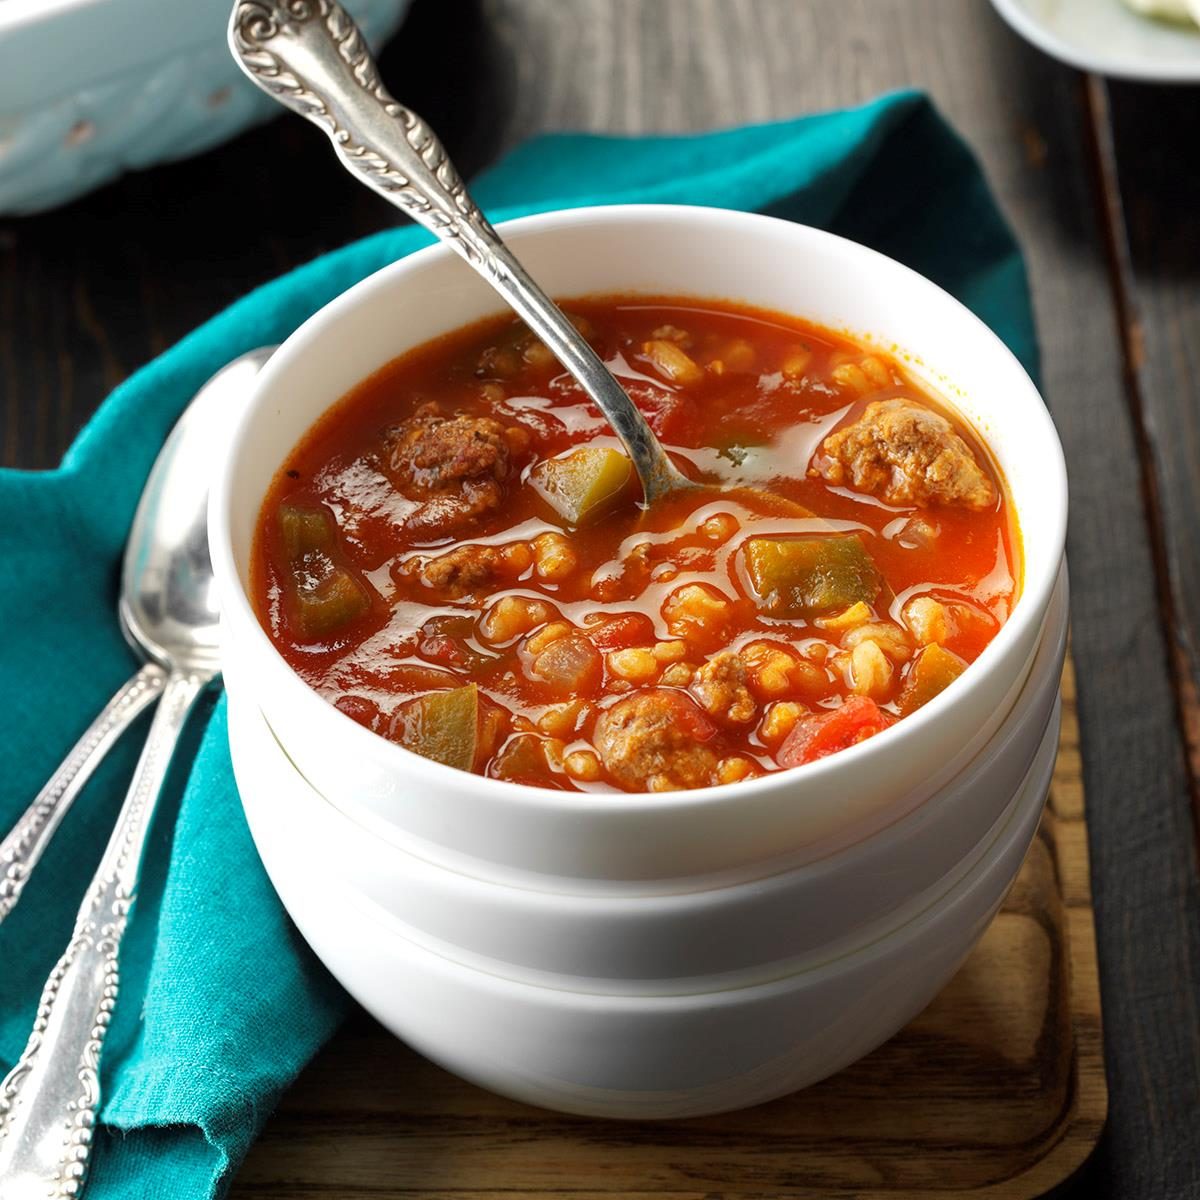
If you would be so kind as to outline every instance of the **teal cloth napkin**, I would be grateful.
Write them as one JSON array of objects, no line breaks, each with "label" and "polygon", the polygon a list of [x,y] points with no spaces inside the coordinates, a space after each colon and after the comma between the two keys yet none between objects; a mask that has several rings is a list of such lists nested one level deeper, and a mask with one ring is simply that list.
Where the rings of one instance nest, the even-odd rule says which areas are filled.
[{"label": "teal cloth napkin", "polygon": [[[89,1200],[188,1199],[220,1195],[282,1091],[334,1030],[351,1003],[308,951],[281,907],[258,861],[238,803],[228,754],[223,702],[212,702],[199,713],[149,848],[146,875],[124,949],[120,1003],[103,1058],[103,1108],[89,1192]],[[0,827],[7,829],[104,701],[136,666],[117,629],[114,606],[122,544],[146,474],[169,428],[198,387],[228,360],[253,347],[282,340],[311,313],[363,277],[431,240],[422,230],[407,225],[341,248],[251,293],[132,376],[109,396],[55,471],[0,471],[0,613],[0,678],[7,716],[0,731]],[[548,209],[638,201],[684,203],[763,212],[831,229],[906,262],[957,296],[998,332],[1032,373],[1037,363],[1023,260],[971,154],[923,96],[901,92],[850,110],[688,137],[612,138],[556,134],[524,145],[477,181],[476,194],[494,221]],[[136,736],[118,748],[84,794],[0,935],[0,1065],[6,1071],[23,1048],[43,981],[67,939],[86,880],[97,862],[138,749]]]}]

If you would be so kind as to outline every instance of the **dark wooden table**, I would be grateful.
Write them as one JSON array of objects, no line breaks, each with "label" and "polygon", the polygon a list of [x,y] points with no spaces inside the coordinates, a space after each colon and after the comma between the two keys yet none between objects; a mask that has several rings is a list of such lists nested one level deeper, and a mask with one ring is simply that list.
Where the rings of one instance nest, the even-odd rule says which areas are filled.
[{"label": "dark wooden table", "polygon": [[[1200,325],[1200,91],[1103,82],[1054,63],[1014,37],[983,0],[466,0],[450,5],[420,0],[382,64],[391,88],[431,121],[470,173],[539,130],[680,131],[771,119],[854,102],[902,85],[924,87],[974,147],[1028,257],[1044,359],[1044,389],[1066,447],[1072,487],[1072,610],[1111,1099],[1108,1127],[1097,1153],[1064,1194],[1139,1199],[1200,1196],[1200,876],[1197,871],[1196,789],[1200,755]],[[253,285],[336,245],[390,224],[396,214],[334,168],[323,140],[297,121],[282,121],[195,160],[128,178],[68,208],[36,218],[0,221],[0,464],[52,466],[100,399],[125,375]]]}]

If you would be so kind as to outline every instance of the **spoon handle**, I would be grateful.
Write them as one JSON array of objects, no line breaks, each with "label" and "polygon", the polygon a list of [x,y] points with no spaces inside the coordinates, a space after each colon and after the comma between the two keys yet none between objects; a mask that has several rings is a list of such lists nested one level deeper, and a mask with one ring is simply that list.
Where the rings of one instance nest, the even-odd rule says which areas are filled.
[{"label": "spoon handle", "polygon": [[479,210],[436,134],[419,116],[397,102],[383,86],[371,53],[355,24],[336,0],[237,0],[229,27],[230,48],[243,71],[264,91],[325,130],[344,166],[361,180],[447,243],[490,283],[539,336],[597,404],[625,446],[641,478],[648,503],[689,483],[667,456],[638,410],[572,323],[530,276]]},{"label": "spoon handle", "polygon": [[172,673],[168,679],[114,830],[78,914],[71,942],[46,981],[29,1040],[22,1056],[0,1086],[0,1192],[6,1200],[62,1200],[77,1196],[83,1185],[100,1098],[99,1057],[117,998],[119,949],[136,893],[142,857],[157,800],[179,735],[196,698],[211,678],[211,674]]},{"label": "spoon handle", "polygon": [[156,664],[146,664],[115,694],[85,732],[0,845],[0,923],[15,909],[28,878],[78,794],[115,741],[143,710],[160,695],[167,677],[165,671]]}]

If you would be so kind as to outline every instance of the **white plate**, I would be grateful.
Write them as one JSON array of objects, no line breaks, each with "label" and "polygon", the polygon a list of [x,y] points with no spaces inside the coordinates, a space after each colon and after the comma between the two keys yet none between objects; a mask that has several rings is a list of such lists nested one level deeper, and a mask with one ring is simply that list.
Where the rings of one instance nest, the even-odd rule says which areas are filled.
[{"label": "white plate", "polygon": [[1200,27],[1143,16],[1130,10],[1121,0],[991,0],[999,13],[1018,33],[1050,55],[1079,68],[1105,75],[1154,82],[1200,83]]}]

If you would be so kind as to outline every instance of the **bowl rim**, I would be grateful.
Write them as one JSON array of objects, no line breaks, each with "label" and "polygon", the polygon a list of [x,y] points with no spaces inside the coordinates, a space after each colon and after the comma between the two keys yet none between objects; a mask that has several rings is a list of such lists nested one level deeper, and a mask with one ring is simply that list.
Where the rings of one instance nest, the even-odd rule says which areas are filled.
[{"label": "bowl rim", "polygon": [[[373,819],[385,828],[378,829],[358,811],[345,808],[320,789],[293,760],[256,698],[230,695],[230,720],[260,722],[271,754],[278,753],[284,766],[331,820],[353,827],[356,836],[382,841],[389,856],[394,853],[477,886],[536,895],[550,903],[617,911],[642,903],[689,906],[704,896],[729,896],[787,886],[787,881],[800,875],[819,877],[861,867],[861,857],[874,852],[884,838],[893,838],[898,829],[922,822],[931,805],[940,806],[952,787],[960,790],[982,770],[994,767],[999,756],[1010,749],[1016,730],[1029,711],[1019,712],[1020,703],[1045,688],[1050,692],[1047,722],[1061,699],[1061,672],[1069,631],[1069,584],[1065,563],[1051,609],[1057,620],[1037,648],[1034,664],[1014,705],[989,742],[939,789],[871,835],[825,854],[795,862],[768,861],[769,870],[762,871],[757,863],[750,871],[691,877],[684,889],[672,878],[666,890],[619,890],[579,891],[577,879],[573,888],[564,891],[562,878],[529,872],[507,875],[486,872],[479,873],[461,859],[449,860],[438,854],[437,844],[419,838],[375,815]],[[1024,785],[1027,769],[1016,791]]]},{"label": "bowl rim", "polygon": [[[340,729],[349,748],[390,766],[391,773],[412,785],[425,785],[538,813],[568,813],[572,815],[659,813],[721,806],[749,795],[784,789],[800,770],[811,787],[834,780],[853,765],[886,758],[903,740],[937,722],[1021,637],[1038,636],[1053,591],[1065,541],[1068,498],[1066,468],[1056,428],[1035,384],[1011,350],[978,316],[945,290],[907,266],[875,250],[825,230],[771,216],[703,206],[652,204],[624,204],[549,211],[504,222],[496,227],[501,236],[555,232],[579,224],[604,223],[615,228],[648,220],[720,225],[733,232],[753,226],[795,243],[820,243],[869,270],[876,266],[905,280],[914,294],[926,295],[935,305],[954,307],[1025,387],[1027,425],[1050,450],[1050,473],[1045,486],[1058,501],[1037,517],[1056,554],[1051,553],[1045,573],[1031,577],[1026,559],[1022,591],[1008,619],[976,661],[947,689],[919,710],[868,740],[802,767],[771,772],[756,779],[674,792],[580,792],[555,790],[476,775],[427,759],[361,726],[324,699],[291,668],[260,624],[242,582],[229,531],[233,522],[232,489],[246,431],[285,365],[304,356],[314,333],[395,286],[395,281],[427,264],[452,257],[455,251],[441,242],[420,249],[366,276],[314,313],[289,335],[260,371],[246,405],[233,422],[225,453],[217,465],[209,504],[209,544],[226,621],[233,605],[239,630],[254,641],[257,662],[271,664],[271,685],[283,687],[313,714],[316,706]],[[279,466],[291,446],[279,453]],[[397,356],[413,347],[399,346]]]},{"label": "bowl rim", "polygon": [[[609,992],[567,987],[526,974],[463,960],[456,948],[418,931],[414,937],[408,925],[368,896],[350,890],[342,880],[332,885],[347,906],[372,927],[373,935],[397,939],[438,964],[439,970],[461,973],[488,988],[517,995],[549,995],[573,1007],[619,1011],[687,1011],[787,993],[799,986],[816,984],[904,954],[916,940],[941,927],[953,914],[996,887],[998,877],[1008,876],[989,906],[1000,905],[1020,870],[1037,831],[1052,783],[1058,738],[1049,734],[1061,724],[1062,694],[1055,696],[1047,731],[1011,800],[983,834],[986,844],[969,868],[956,874],[918,909],[892,928],[879,930],[868,940],[844,948],[830,956],[767,977],[739,982],[732,980],[717,988],[640,993]],[[972,947],[980,940],[987,926],[980,926],[970,939]]]}]

